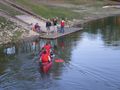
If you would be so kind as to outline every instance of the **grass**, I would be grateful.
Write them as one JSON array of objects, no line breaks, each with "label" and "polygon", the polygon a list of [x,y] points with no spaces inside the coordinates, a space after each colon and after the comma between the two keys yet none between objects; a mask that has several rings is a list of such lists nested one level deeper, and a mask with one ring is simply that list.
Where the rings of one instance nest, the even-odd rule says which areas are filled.
[{"label": "grass", "polygon": [[96,2],[108,2],[110,0],[65,0],[66,2],[78,5],[79,3],[79,5],[84,4],[96,4]]},{"label": "grass", "polygon": [[[55,16],[62,18],[60,17],[65,18],[72,19],[76,18],[74,19],[80,19],[84,17],[84,14],[86,17],[88,13],[91,13],[91,11],[97,12],[103,5],[105,5],[111,1],[107,0],[59,0],[61,1],[57,0],[47,0],[46,3],[48,2],[48,6],[47,4],[41,4],[40,2],[41,0],[40,1],[36,0],[16,0],[17,4],[19,4],[27,9],[28,9],[37,14],[45,18],[50,18],[57,17]],[[59,7],[53,6],[49,6],[49,2],[54,3],[54,1],[58,3],[59,4],[60,2],[61,6],[63,3],[65,6],[65,2],[67,4],[71,3],[70,4],[80,5],[85,7],[86,12],[73,12],[73,10],[77,9],[74,7],[75,8]],[[80,9],[79,7],[78,9]],[[94,10],[91,10],[92,9]]]},{"label": "grass", "polygon": [[2,10],[2,11],[7,13],[12,16],[18,15],[22,14],[19,12],[14,9],[13,9],[10,7],[1,3],[0,4],[0,10]]},{"label": "grass", "polygon": [[78,15],[65,8],[52,7],[44,6],[40,5],[42,6],[33,6],[32,11],[33,11],[39,15],[44,16],[42,17],[48,18],[57,17],[55,16],[63,18],[64,17],[65,18],[66,17],[71,19],[77,16]]},{"label": "grass", "polygon": [[78,17],[77,13],[73,13],[71,10],[66,8],[52,7],[45,5],[38,4],[31,2],[33,1],[23,0],[16,0],[16,2],[30,10],[35,13],[45,18],[50,18],[58,16],[56,17],[63,17],[61,18],[66,17],[70,19],[77,17]]}]

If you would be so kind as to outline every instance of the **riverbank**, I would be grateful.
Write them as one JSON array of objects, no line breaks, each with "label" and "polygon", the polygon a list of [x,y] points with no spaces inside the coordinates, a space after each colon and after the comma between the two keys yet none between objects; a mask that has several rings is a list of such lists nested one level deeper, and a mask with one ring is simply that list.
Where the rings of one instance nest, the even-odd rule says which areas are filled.
[{"label": "riverbank", "polygon": [[[37,10],[42,10],[43,12],[45,8],[45,10],[48,8],[51,8],[46,11],[46,12],[43,13],[46,14],[50,19],[50,17],[54,17],[59,14],[58,13],[55,9],[53,8],[60,7],[56,9],[58,9],[58,12],[60,8],[64,8],[62,9],[61,13],[64,12],[66,11],[67,13],[68,14],[61,14],[63,15],[58,17],[62,17],[67,18],[69,19],[72,26],[74,26],[78,27],[83,26],[83,24],[93,20],[97,20],[98,19],[107,17],[112,16],[120,15],[120,12],[119,7],[109,7],[105,8],[105,6],[110,4],[112,2],[97,2],[93,4],[85,4],[81,5],[83,4],[76,5],[67,3],[62,3],[64,2],[60,3],[59,2],[49,3],[43,2],[44,9],[42,9],[40,8],[42,7],[37,8]],[[35,5],[31,8],[31,6],[33,2],[34,1],[30,0],[30,2],[28,2],[24,0],[23,0],[20,2],[17,2],[18,0],[16,2],[12,2],[14,1],[12,0],[9,1],[15,4],[18,5],[22,8],[23,8],[28,11],[26,12],[23,12],[25,11],[19,8],[14,7],[9,4],[5,2],[4,3],[8,6],[13,8],[17,11],[21,13],[17,15],[29,15],[38,20],[39,20],[40,23],[44,23],[44,25],[42,24],[41,26],[42,28],[45,27],[45,23],[43,19],[43,18],[47,17],[46,16],[41,18],[42,20],[40,20],[40,18],[43,14],[39,12],[39,13],[33,9],[32,8],[36,8],[41,2],[41,0],[36,4],[34,3]],[[24,31],[22,35],[21,35],[20,39],[23,39],[33,37],[39,37],[39,34],[30,30],[29,25],[31,23],[33,23],[31,21],[26,23],[24,20],[17,18],[16,19],[16,15],[14,15],[11,17],[17,20],[14,20],[15,23],[19,21],[20,22],[16,24],[21,27],[23,27],[21,28],[27,30],[27,33],[25,32]],[[55,13],[51,15],[49,13],[50,13],[51,9],[52,9],[56,11],[53,12]],[[35,16],[31,15],[30,13],[26,13],[29,12],[30,12],[35,15]],[[22,1],[24,1],[26,2],[25,3],[21,5],[21,3],[21,2],[23,3]],[[39,15],[41,15],[41,16],[38,19],[37,15],[38,17]],[[68,12],[66,10],[68,10],[69,8],[70,12]],[[69,14],[70,14],[72,15],[70,17]],[[11,13],[9,12],[5,11],[8,13]],[[6,0],[4,1],[8,1],[9,0]],[[65,9],[65,11],[64,11],[63,9]],[[75,14],[71,14],[71,13],[73,13]],[[45,29],[46,28],[42,29],[45,30]],[[13,21],[12,19],[11,21]],[[47,7],[46,6],[47,4]],[[48,11],[50,11],[48,12],[47,11]],[[59,13],[60,15],[60,12]],[[4,15],[3,16],[4,18]],[[70,18],[71,17],[73,18]]]}]

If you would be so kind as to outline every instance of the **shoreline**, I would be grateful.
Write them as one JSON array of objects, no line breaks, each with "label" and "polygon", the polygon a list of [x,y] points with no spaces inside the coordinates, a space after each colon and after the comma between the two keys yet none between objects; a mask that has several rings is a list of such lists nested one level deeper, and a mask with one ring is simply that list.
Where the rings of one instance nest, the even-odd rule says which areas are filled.
[{"label": "shoreline", "polygon": [[[93,22],[92,21],[101,19],[111,17],[120,16],[120,12],[118,10],[120,9],[116,8],[118,9],[111,7],[113,8],[104,6],[100,8],[100,12],[99,10],[98,12],[93,10],[91,14],[87,14],[89,15],[82,17],[84,18],[78,19],[73,19],[73,21],[70,21],[72,25],[71,27],[74,28],[72,27],[76,28],[79,28],[85,26],[83,25],[89,22]],[[16,41],[23,40],[27,40],[31,39],[29,40],[34,40],[34,39],[42,37],[42,35],[40,35],[37,33],[31,30],[29,29],[31,28],[28,28],[30,23],[28,21],[27,23],[23,20],[20,19],[15,16],[13,17],[9,16],[9,14],[6,14],[5,11],[3,15],[0,15],[1,16],[6,18],[7,20],[9,17],[9,20],[16,23],[17,22],[18,22],[17,24],[18,28],[19,26],[26,31],[20,36],[20,38]],[[34,13],[33,12],[23,8],[19,5],[18,6],[16,4],[16,3],[11,2],[7,1],[9,3],[5,3],[11,6],[13,5],[15,4],[15,7],[12,8],[14,8],[19,10],[17,11],[23,12],[24,15],[30,15],[32,17],[36,18],[36,20],[40,20],[40,22],[45,23],[45,21],[44,21],[45,19],[43,21],[43,16],[41,19],[40,17],[42,17],[38,15]],[[101,9],[104,10],[102,13],[100,13]],[[107,10],[109,11],[107,13],[103,13]],[[72,33],[76,32],[76,30],[74,31],[73,29]],[[107,9],[109,8],[110,10]],[[33,15],[30,14],[32,13]],[[48,36],[47,37],[50,39]],[[10,5],[11,3],[12,5]],[[16,8],[16,7],[17,6],[18,7]],[[79,31],[78,29],[77,31]],[[60,36],[62,36],[61,34]],[[55,38],[57,38],[56,36]],[[54,39],[53,37],[52,39]],[[114,11],[115,10],[117,11]],[[43,28],[43,25],[42,26]]]},{"label": "shoreline", "polygon": [[[76,21],[72,27],[72,28],[76,27],[74,28],[81,28],[78,30],[76,30],[71,33],[74,33],[78,31],[81,31],[81,29],[85,29],[80,27],[84,27],[84,24],[97,20],[106,18],[113,17],[120,16],[120,14],[115,14],[113,15],[106,16],[98,17],[96,19],[96,17],[93,19],[85,20],[81,22],[77,22],[76,24]],[[66,36],[65,35],[61,35],[57,37],[57,36],[52,38],[50,34],[50,38],[49,36],[42,36],[35,34],[37,35],[30,35],[29,37],[23,37],[20,39],[25,39],[26,38],[27,41],[29,38],[32,38],[31,41],[34,37],[34,39],[38,38],[49,39],[54,39],[58,38],[62,36]],[[34,32],[33,30],[32,32]],[[69,34],[71,34],[70,32]],[[67,33],[66,35],[68,35]],[[79,21],[80,21],[80,20],[79,19]]]},{"label": "shoreline", "polygon": [[[96,18],[96,17],[93,18],[92,16],[92,19],[82,20],[77,20],[80,22],[76,22],[72,23],[75,24],[71,27],[73,27],[77,28],[75,27],[80,28],[81,26],[84,27],[84,24],[97,20],[106,18],[113,17],[120,16],[120,14],[115,14],[113,15],[108,15],[104,16],[106,15],[99,17]],[[24,32],[22,36],[20,36],[20,37],[16,42],[20,41],[24,40],[22,41],[26,41],[30,40],[30,41],[34,40],[38,38],[42,38],[42,37],[39,37],[41,36],[37,33],[31,30],[25,29],[27,32],[28,33]],[[44,36],[43,39],[57,39],[55,38],[44,38]],[[6,44],[9,43],[9,42],[5,43],[0,43],[0,45]],[[72,32],[73,34],[74,32],[74,31]],[[76,30],[79,31],[81,30]],[[65,35],[60,35],[63,36]],[[24,28],[23,26],[22,28]],[[3,15],[3,17],[4,17],[4,16]],[[83,27],[83,29],[84,29],[84,28]],[[76,32],[77,31],[75,31],[75,32]]]}]

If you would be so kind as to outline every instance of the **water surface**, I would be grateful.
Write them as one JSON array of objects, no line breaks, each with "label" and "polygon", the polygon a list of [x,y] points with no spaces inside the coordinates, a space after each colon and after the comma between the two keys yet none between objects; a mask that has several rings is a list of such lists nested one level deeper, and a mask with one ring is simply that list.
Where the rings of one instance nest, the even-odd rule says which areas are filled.
[{"label": "water surface", "polygon": [[[53,40],[50,41],[55,51],[55,58],[60,58],[64,60],[64,62],[62,63],[58,63],[54,62],[54,64],[52,68],[49,72],[48,74],[43,74],[39,72],[39,67],[37,62],[38,58],[38,53],[41,47],[45,44],[47,40],[42,39],[38,39],[34,41],[30,41],[15,43],[17,44],[12,44],[12,46],[3,46],[2,51],[5,48],[16,46],[16,53],[12,55],[1,54],[0,61],[0,89],[3,90],[120,90],[120,77],[119,79],[120,71],[120,17],[109,17],[111,18],[107,18],[91,22],[86,24],[84,30],[70,35]],[[35,45],[32,43],[35,42]]]}]

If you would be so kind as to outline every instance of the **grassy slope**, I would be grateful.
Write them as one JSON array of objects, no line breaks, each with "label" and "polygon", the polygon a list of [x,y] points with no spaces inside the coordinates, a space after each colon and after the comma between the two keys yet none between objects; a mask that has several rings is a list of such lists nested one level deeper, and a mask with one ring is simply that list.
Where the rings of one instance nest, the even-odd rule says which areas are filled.
[{"label": "grassy slope", "polygon": [[18,15],[21,14],[21,13],[10,7],[5,5],[5,4],[0,3],[0,9],[5,12],[12,16]]},{"label": "grassy slope", "polygon": [[17,3],[32,11],[37,14],[42,16],[42,17],[46,18],[57,17],[55,16],[60,17],[64,18],[63,17],[71,18],[71,19],[75,17],[79,17],[80,16],[76,13],[73,13],[70,9],[66,8],[54,7],[46,5],[40,4],[41,3],[37,4],[39,3],[33,3],[33,0],[16,0]]},{"label": "grassy slope", "polygon": [[[102,8],[100,7],[104,5],[102,4],[107,4],[109,0],[12,0],[10,1],[16,2],[16,3],[21,5],[23,7],[30,10],[35,13],[45,18],[48,18],[57,17],[55,16],[59,17],[64,18],[62,17],[67,17],[69,19],[78,18],[80,19],[86,16],[91,15],[92,12],[96,12],[96,11],[100,10],[99,7]],[[57,3],[62,5],[63,4],[78,4],[76,5],[80,4],[83,8],[71,8],[73,9],[69,8],[61,7],[52,6],[44,4],[41,4],[41,2],[52,3],[52,4]],[[17,11],[7,6],[0,3],[0,9],[1,9],[7,12],[11,15],[14,16],[14,15],[18,15],[21,14]],[[76,9],[76,10],[78,9],[79,10],[81,9],[87,10],[83,12],[82,10],[78,13],[79,12],[74,12],[72,11]]]},{"label": "grassy slope", "polygon": [[[45,0],[47,1],[39,0],[15,0],[16,2],[22,6],[23,6],[28,9],[37,14],[45,18],[58,17],[66,17],[70,19],[77,18],[81,19],[82,18],[85,16],[87,16],[87,15],[92,13],[90,12],[94,12],[98,11],[98,8],[100,11],[99,7],[100,9],[103,5],[108,3],[109,2],[111,1],[107,0]],[[50,3],[54,4],[55,3],[62,4],[60,5],[65,4],[73,4],[77,5],[75,4],[79,5],[78,4],[83,6],[84,7],[85,5],[86,12],[82,12],[76,13],[78,12],[73,12],[74,9],[59,7],[51,6],[43,4],[40,3],[42,2],[46,3],[45,2],[49,4]],[[80,9],[79,7],[78,9]]]}]

